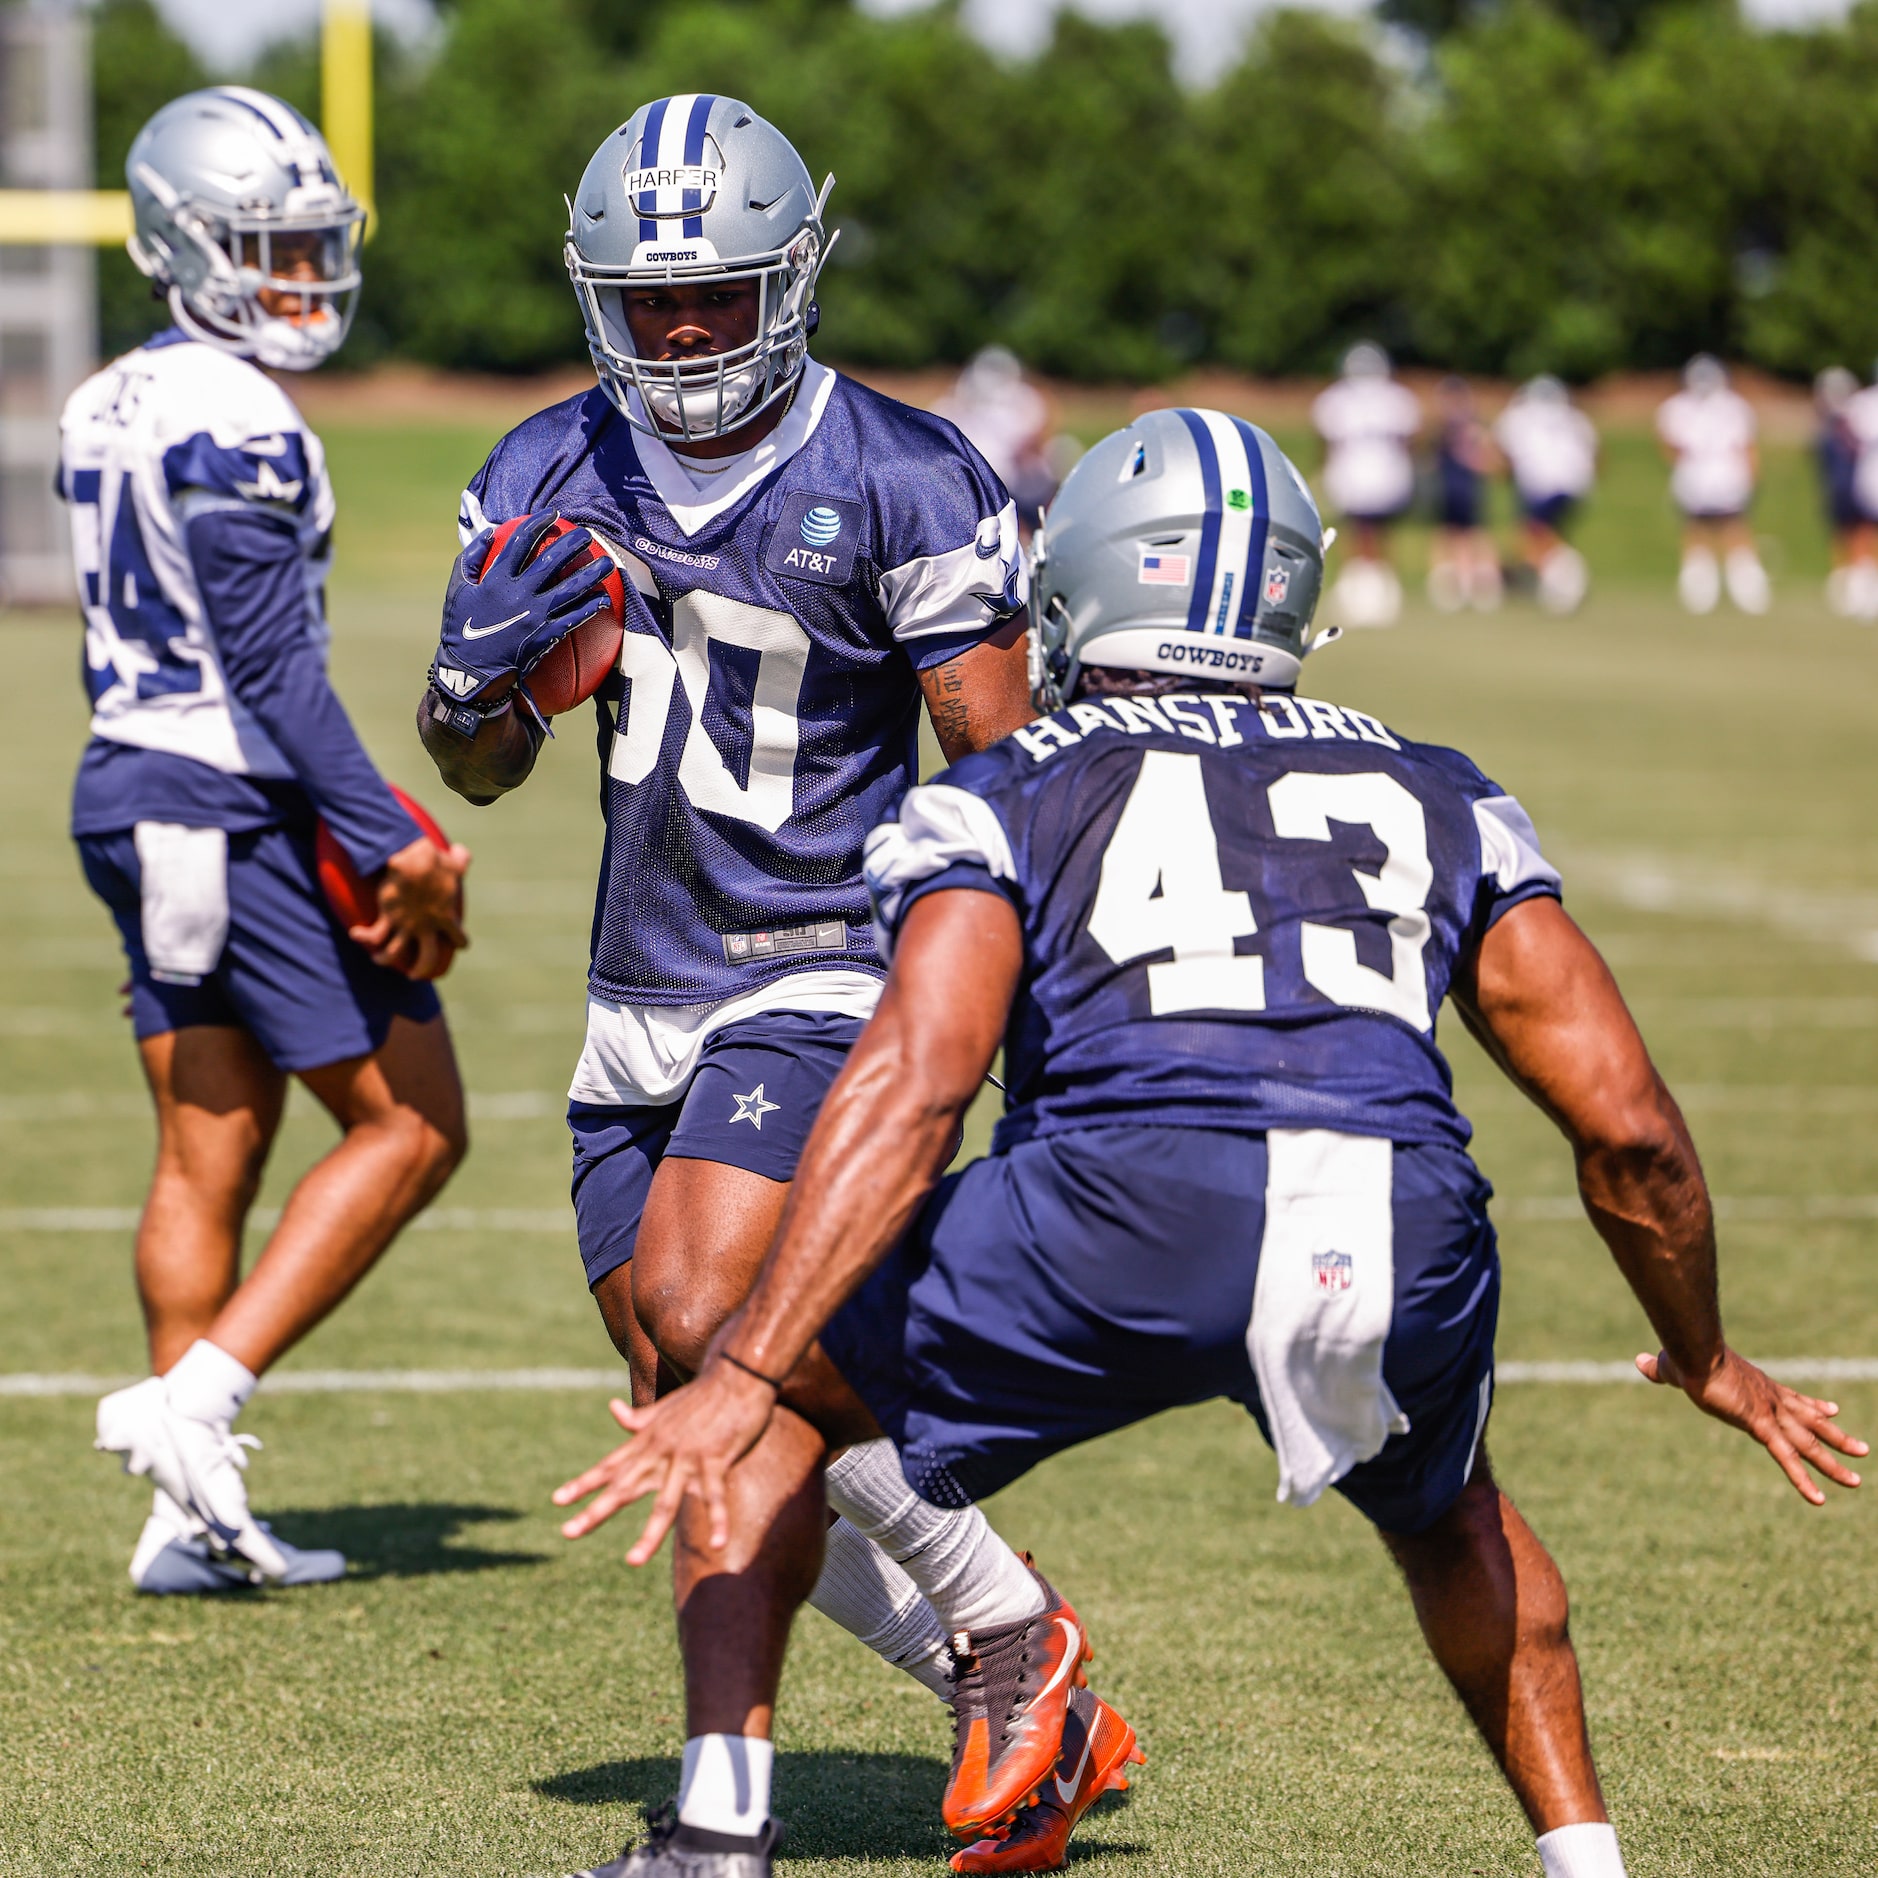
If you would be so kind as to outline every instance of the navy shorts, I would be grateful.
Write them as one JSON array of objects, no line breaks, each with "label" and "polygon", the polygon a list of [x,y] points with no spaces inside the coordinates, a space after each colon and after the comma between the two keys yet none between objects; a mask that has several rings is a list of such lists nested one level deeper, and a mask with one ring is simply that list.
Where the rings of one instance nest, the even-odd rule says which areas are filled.
[{"label": "navy shorts", "polygon": [[373,963],[367,952],[343,934],[318,883],[312,837],[279,827],[227,835],[227,938],[213,967],[192,984],[155,976],[145,947],[142,868],[133,830],[78,838],[85,878],[116,919],[129,963],[133,1028],[138,1040],[184,1028],[207,1025],[239,1027],[251,1034],[278,1069],[294,1073],[373,1053],[383,1044],[394,1016],[425,1023],[442,1009],[433,986]]},{"label": "navy shorts", "polygon": [[693,1078],[681,1096],[668,1104],[630,1107],[570,1103],[568,1121],[573,1137],[572,1191],[580,1250],[590,1288],[631,1258],[653,1176],[664,1157],[706,1160],[734,1166],[780,1182],[791,1181],[822,1101],[863,1028],[862,1020],[841,1014],[786,1011],[765,1012],[728,1025],[708,1036]]},{"label": "navy shorts", "polygon": [[1527,518],[1555,532],[1561,532],[1577,504],[1577,498],[1568,494],[1556,493],[1540,498],[1522,500],[1522,507]]},{"label": "navy shorts", "polygon": [[1483,506],[1481,480],[1477,474],[1465,471],[1451,471],[1444,468],[1438,480],[1437,521],[1441,528],[1458,531],[1471,531],[1480,527]]},{"label": "navy shorts", "polygon": [[[1051,1454],[1168,1409],[1224,1396],[1247,1407],[1270,1439],[1246,1342],[1265,1216],[1266,1154],[1264,1137],[1145,1126],[1049,1136],[973,1163],[941,1184],[903,1244],[827,1327],[822,1346],[898,1446],[909,1483],[933,1504],[958,1505],[995,1493]],[[1334,1485],[1380,1529],[1414,1534],[1440,1518],[1467,1484],[1490,1398],[1500,1271],[1485,1182],[1466,1155],[1452,1148],[1397,1145],[1392,1154],[1394,1305],[1382,1376],[1411,1425]]]}]

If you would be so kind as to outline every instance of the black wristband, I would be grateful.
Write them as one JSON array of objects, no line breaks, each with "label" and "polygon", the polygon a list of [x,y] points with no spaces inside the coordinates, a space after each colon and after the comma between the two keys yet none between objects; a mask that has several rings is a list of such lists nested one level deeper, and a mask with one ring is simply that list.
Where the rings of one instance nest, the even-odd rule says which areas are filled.
[{"label": "black wristband", "polygon": [[500,716],[514,705],[512,695],[506,694],[489,706],[457,700],[441,689],[433,680],[428,691],[432,720],[443,725],[467,740],[473,740],[486,721]]},{"label": "black wristband", "polygon": [[782,1383],[747,1364],[726,1349],[718,1352],[723,1359],[755,1379],[766,1384],[780,1396]]}]

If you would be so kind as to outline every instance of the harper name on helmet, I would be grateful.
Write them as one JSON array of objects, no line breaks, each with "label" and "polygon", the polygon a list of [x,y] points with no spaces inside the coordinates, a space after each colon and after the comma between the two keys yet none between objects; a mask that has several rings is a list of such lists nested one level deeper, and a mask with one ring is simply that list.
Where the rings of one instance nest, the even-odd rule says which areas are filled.
[{"label": "harper name on helmet", "polygon": [[1218,411],[1183,408],[1150,412],[1100,442],[1080,460],[1051,505],[1033,543],[1031,597],[1033,676],[1039,707],[1051,711],[1073,695],[1084,666],[1213,678],[1286,691],[1295,685],[1304,656],[1336,635],[1309,631],[1323,581],[1324,530],[1315,501],[1299,472],[1263,429]]},{"label": "harper name on helmet", "polygon": [[[736,99],[710,94],[682,94],[643,105],[594,153],[571,204],[564,256],[583,311],[590,349],[601,383],[631,425],[671,440],[703,441],[737,430],[789,395],[799,379],[818,318],[813,292],[834,238],[825,233],[821,215],[834,178],[815,191],[800,155],[780,132]],[[753,280],[759,288],[755,335],[748,343],[705,355],[659,361],[641,357],[628,327],[625,295],[635,287]]]},{"label": "harper name on helmet", "polygon": [[365,212],[346,190],[318,131],[292,107],[268,94],[240,86],[220,86],[185,94],[162,107],[143,127],[127,155],[126,169],[135,223],[127,248],[137,267],[166,292],[172,315],[188,336],[270,367],[304,371],[320,364],[341,346],[352,321],[361,280],[357,257]]}]

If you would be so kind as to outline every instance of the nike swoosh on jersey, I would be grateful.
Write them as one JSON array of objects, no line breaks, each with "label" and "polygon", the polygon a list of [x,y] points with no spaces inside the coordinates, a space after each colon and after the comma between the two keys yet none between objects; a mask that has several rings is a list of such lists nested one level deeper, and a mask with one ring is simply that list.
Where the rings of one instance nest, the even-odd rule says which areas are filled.
[{"label": "nike swoosh on jersey", "polygon": [[466,626],[462,629],[462,638],[473,639],[491,635],[512,626],[528,617],[528,610],[525,609],[513,616],[495,624],[481,628]]},{"label": "nike swoosh on jersey", "polygon": [[1055,1787],[1060,1800],[1066,1809],[1074,1803],[1083,1773],[1092,1753],[1094,1736],[1092,1730],[1086,1733],[1083,1752],[1068,1782],[1059,1773],[1054,1776]]}]

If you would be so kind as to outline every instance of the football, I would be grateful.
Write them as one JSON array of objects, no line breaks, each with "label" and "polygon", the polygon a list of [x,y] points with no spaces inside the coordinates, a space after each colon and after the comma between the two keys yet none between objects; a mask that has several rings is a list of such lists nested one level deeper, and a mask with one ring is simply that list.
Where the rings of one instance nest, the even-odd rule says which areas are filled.
[{"label": "football", "polygon": [[[315,832],[316,863],[320,887],[343,931],[370,924],[378,918],[377,889],[361,875],[322,817]],[[390,791],[427,837],[440,848],[448,850],[450,840],[432,816],[416,801],[393,783]]]},{"label": "football", "polygon": [[[617,662],[624,634],[624,580],[616,562],[603,584],[611,609],[589,620],[560,639],[525,676],[522,682],[531,700],[545,719],[560,715],[590,698]],[[485,568],[527,517],[521,516],[498,525],[484,563]],[[575,525],[558,516],[536,551],[536,556],[554,540],[571,531]],[[612,558],[597,538],[584,563]]]}]

